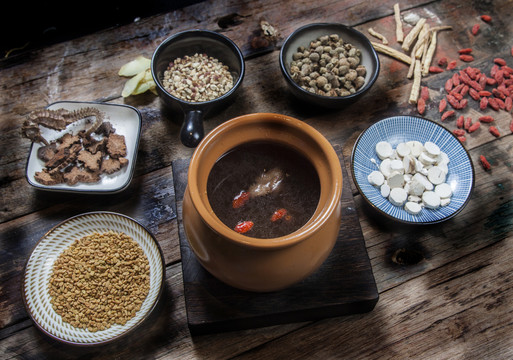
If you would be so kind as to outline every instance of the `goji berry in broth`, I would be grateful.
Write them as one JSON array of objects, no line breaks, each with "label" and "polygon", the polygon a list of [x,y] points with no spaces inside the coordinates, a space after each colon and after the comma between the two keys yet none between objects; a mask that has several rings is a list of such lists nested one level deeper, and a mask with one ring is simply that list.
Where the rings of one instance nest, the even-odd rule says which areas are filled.
[{"label": "goji berry in broth", "polygon": [[248,192],[242,191],[237,195],[235,196],[232,202],[232,206],[234,209],[239,208],[245,205],[245,204],[249,199],[250,196]]},{"label": "goji berry in broth", "polygon": [[241,233],[241,234],[246,233],[251,230],[251,229],[254,225],[255,224],[251,221],[242,221],[237,224],[234,229],[236,232]]},{"label": "goji berry in broth", "polygon": [[283,218],[287,214],[287,210],[283,208],[277,210],[272,214],[271,219],[272,222],[275,222]]}]

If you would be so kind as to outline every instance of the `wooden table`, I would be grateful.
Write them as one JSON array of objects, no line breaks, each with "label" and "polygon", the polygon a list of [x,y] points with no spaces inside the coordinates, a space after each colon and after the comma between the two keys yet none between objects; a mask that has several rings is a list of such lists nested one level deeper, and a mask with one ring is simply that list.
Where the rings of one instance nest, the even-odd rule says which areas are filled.
[{"label": "wooden table", "polygon": [[[484,128],[468,136],[465,144],[475,165],[476,183],[470,202],[458,216],[442,224],[418,227],[406,226],[375,216],[352,184],[353,195],[380,298],[372,312],[247,330],[191,337],[185,310],[172,165],[175,160],[190,158],[192,150],[181,145],[178,136],[182,114],[166,112],[157,97],[150,93],[124,98],[120,94],[126,80],[116,75],[120,67],[140,54],[150,57],[157,45],[169,35],[185,29],[202,28],[221,32],[236,42],[246,56],[247,72],[237,102],[205,122],[206,131],[226,120],[245,113],[272,112],[293,116],[317,128],[348,157],[358,133],[379,119],[398,114],[417,114],[415,107],[407,103],[412,81],[406,78],[409,67],[385,55],[380,55],[381,71],[375,86],[359,102],[340,110],[319,110],[296,102],[289,93],[278,66],[279,47],[285,37],[303,24],[326,21],[346,23],[367,34],[369,26],[386,35],[396,49],[393,1],[243,1],[228,0],[206,2],[26,53],[13,53],[1,62],[0,79],[2,88],[0,134],[1,159],[0,258],[0,358],[47,359],[84,357],[90,359],[125,358],[215,359],[236,358],[252,359],[273,358],[315,359],[338,358],[392,358],[511,359],[513,355],[513,166],[513,136],[509,128],[512,113],[484,111],[494,115],[502,135],[497,139]],[[71,216],[93,210],[117,211],[132,217],[150,229],[164,251],[166,267],[165,292],[156,319],[122,340],[99,348],[77,349],[49,341],[35,328],[23,305],[20,288],[24,264],[37,241],[53,226]],[[134,179],[126,191],[112,195],[73,195],[36,190],[27,183],[24,171],[30,143],[19,135],[24,117],[32,110],[60,100],[93,101],[130,104],[143,114],[143,126]],[[451,25],[454,30],[439,32],[435,61],[444,56],[457,60],[457,49],[472,47],[475,60],[469,64],[458,61],[458,69],[470,65],[488,73],[495,57],[502,57],[512,67],[513,25],[510,18],[513,1],[437,1],[411,0],[401,2],[403,20],[424,16],[431,25]],[[439,122],[438,102],[444,95],[443,87],[451,72],[427,75],[421,82],[431,90],[425,116]],[[259,34],[259,20],[264,19],[280,31],[282,39],[272,48],[254,49],[250,42]],[[477,118],[480,109],[472,99],[464,113]],[[477,159],[485,154],[493,169],[485,172]],[[442,124],[452,131],[455,127],[455,117]],[[482,27],[475,37],[469,30],[477,22]],[[478,16],[489,13],[494,20],[486,24]],[[405,21],[404,28],[406,33],[413,27]]]}]

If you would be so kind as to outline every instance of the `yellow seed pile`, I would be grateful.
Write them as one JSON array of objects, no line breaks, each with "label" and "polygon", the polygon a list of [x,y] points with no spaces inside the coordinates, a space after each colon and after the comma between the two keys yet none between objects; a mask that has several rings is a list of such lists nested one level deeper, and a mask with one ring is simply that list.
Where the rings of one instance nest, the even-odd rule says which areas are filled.
[{"label": "yellow seed pile", "polygon": [[54,264],[49,283],[49,291],[53,308],[66,322],[77,328],[87,329],[92,332],[104,330],[115,324],[123,325],[134,316],[141,306],[149,291],[150,280],[149,275],[149,263],[141,247],[130,237],[125,234],[110,231],[102,234],[95,233],[77,240],[58,257]]}]

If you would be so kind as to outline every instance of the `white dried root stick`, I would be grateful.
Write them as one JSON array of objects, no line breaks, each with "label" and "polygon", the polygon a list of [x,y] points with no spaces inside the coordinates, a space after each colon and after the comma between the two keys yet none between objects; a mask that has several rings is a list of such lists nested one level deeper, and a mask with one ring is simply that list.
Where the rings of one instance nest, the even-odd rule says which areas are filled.
[{"label": "white dried root stick", "polygon": [[433,31],[431,34],[431,39],[429,45],[429,46],[425,55],[422,62],[422,76],[427,76],[429,73],[429,68],[431,65],[432,60],[436,49],[437,43],[437,31]]},{"label": "white dried root stick", "polygon": [[409,51],[410,47],[414,43],[423,27],[426,22],[426,18],[420,18],[416,25],[415,25],[405,38],[402,45],[402,49],[405,51]]},{"label": "white dried root stick", "polygon": [[419,34],[419,40],[422,39],[423,43],[418,47],[415,53],[415,57],[418,59],[422,58],[428,46],[429,39],[430,39],[427,35],[429,31],[430,26],[426,23]]},{"label": "white dried root stick", "polygon": [[426,43],[433,32],[435,32],[445,30],[450,30],[453,28],[450,26],[438,26],[436,27],[431,28],[421,36],[420,35],[417,41],[417,42],[412,50],[410,57],[410,68],[407,77],[411,78],[413,74],[413,64],[415,60],[415,55],[419,47]]},{"label": "white dried root stick", "polygon": [[421,81],[422,73],[422,65],[420,60],[416,58],[414,68],[413,82],[410,94],[409,101],[410,104],[416,104],[419,96],[420,90]]},{"label": "white dried root stick", "polygon": [[409,65],[411,64],[411,58],[407,55],[389,46],[384,45],[380,43],[375,42],[371,42],[371,43],[375,49],[377,51],[381,53],[392,57]]},{"label": "white dried root stick", "polygon": [[382,42],[382,44],[387,45],[388,43],[388,41],[386,37],[382,34],[376,31],[371,27],[369,29],[368,27],[368,32],[373,36],[381,40]]},{"label": "white dried root stick", "polygon": [[397,4],[394,4],[394,15],[396,26],[396,34],[397,42],[402,43],[404,39],[404,35],[403,30],[402,23],[400,15],[400,10],[399,3],[395,3]]},{"label": "white dried root stick", "polygon": [[421,56],[417,57],[417,53],[420,48],[421,52],[422,50],[425,46],[425,41],[426,43],[427,38],[426,34],[424,34],[420,37],[415,45],[412,50],[410,56],[411,62],[407,76],[408,79],[411,79],[414,74],[414,70],[416,65],[416,59],[417,61],[420,57]]}]

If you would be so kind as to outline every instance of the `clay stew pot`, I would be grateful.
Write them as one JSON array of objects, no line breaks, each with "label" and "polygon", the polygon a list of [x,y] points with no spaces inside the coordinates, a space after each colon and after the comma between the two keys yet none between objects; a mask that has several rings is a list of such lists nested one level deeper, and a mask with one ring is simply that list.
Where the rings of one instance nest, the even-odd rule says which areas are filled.
[{"label": "clay stew pot", "polygon": [[[342,174],[339,160],[332,146],[317,130],[303,122],[287,116],[268,113],[257,113],[237,117],[220,125],[209,133],[196,148],[191,160],[188,172],[188,180],[183,202],[183,220],[187,238],[192,250],[203,267],[220,280],[234,287],[245,290],[261,292],[273,291],[285,288],[303,279],[316,270],[328,256],[332,249],[338,236],[341,220],[341,212]],[[207,197],[207,180],[214,163],[226,152],[241,144],[255,141],[271,141],[286,145],[300,152],[314,165],[319,177],[321,190],[319,203],[311,219],[300,229],[286,236],[268,239],[254,238],[237,233],[222,223],[212,210]]]}]

